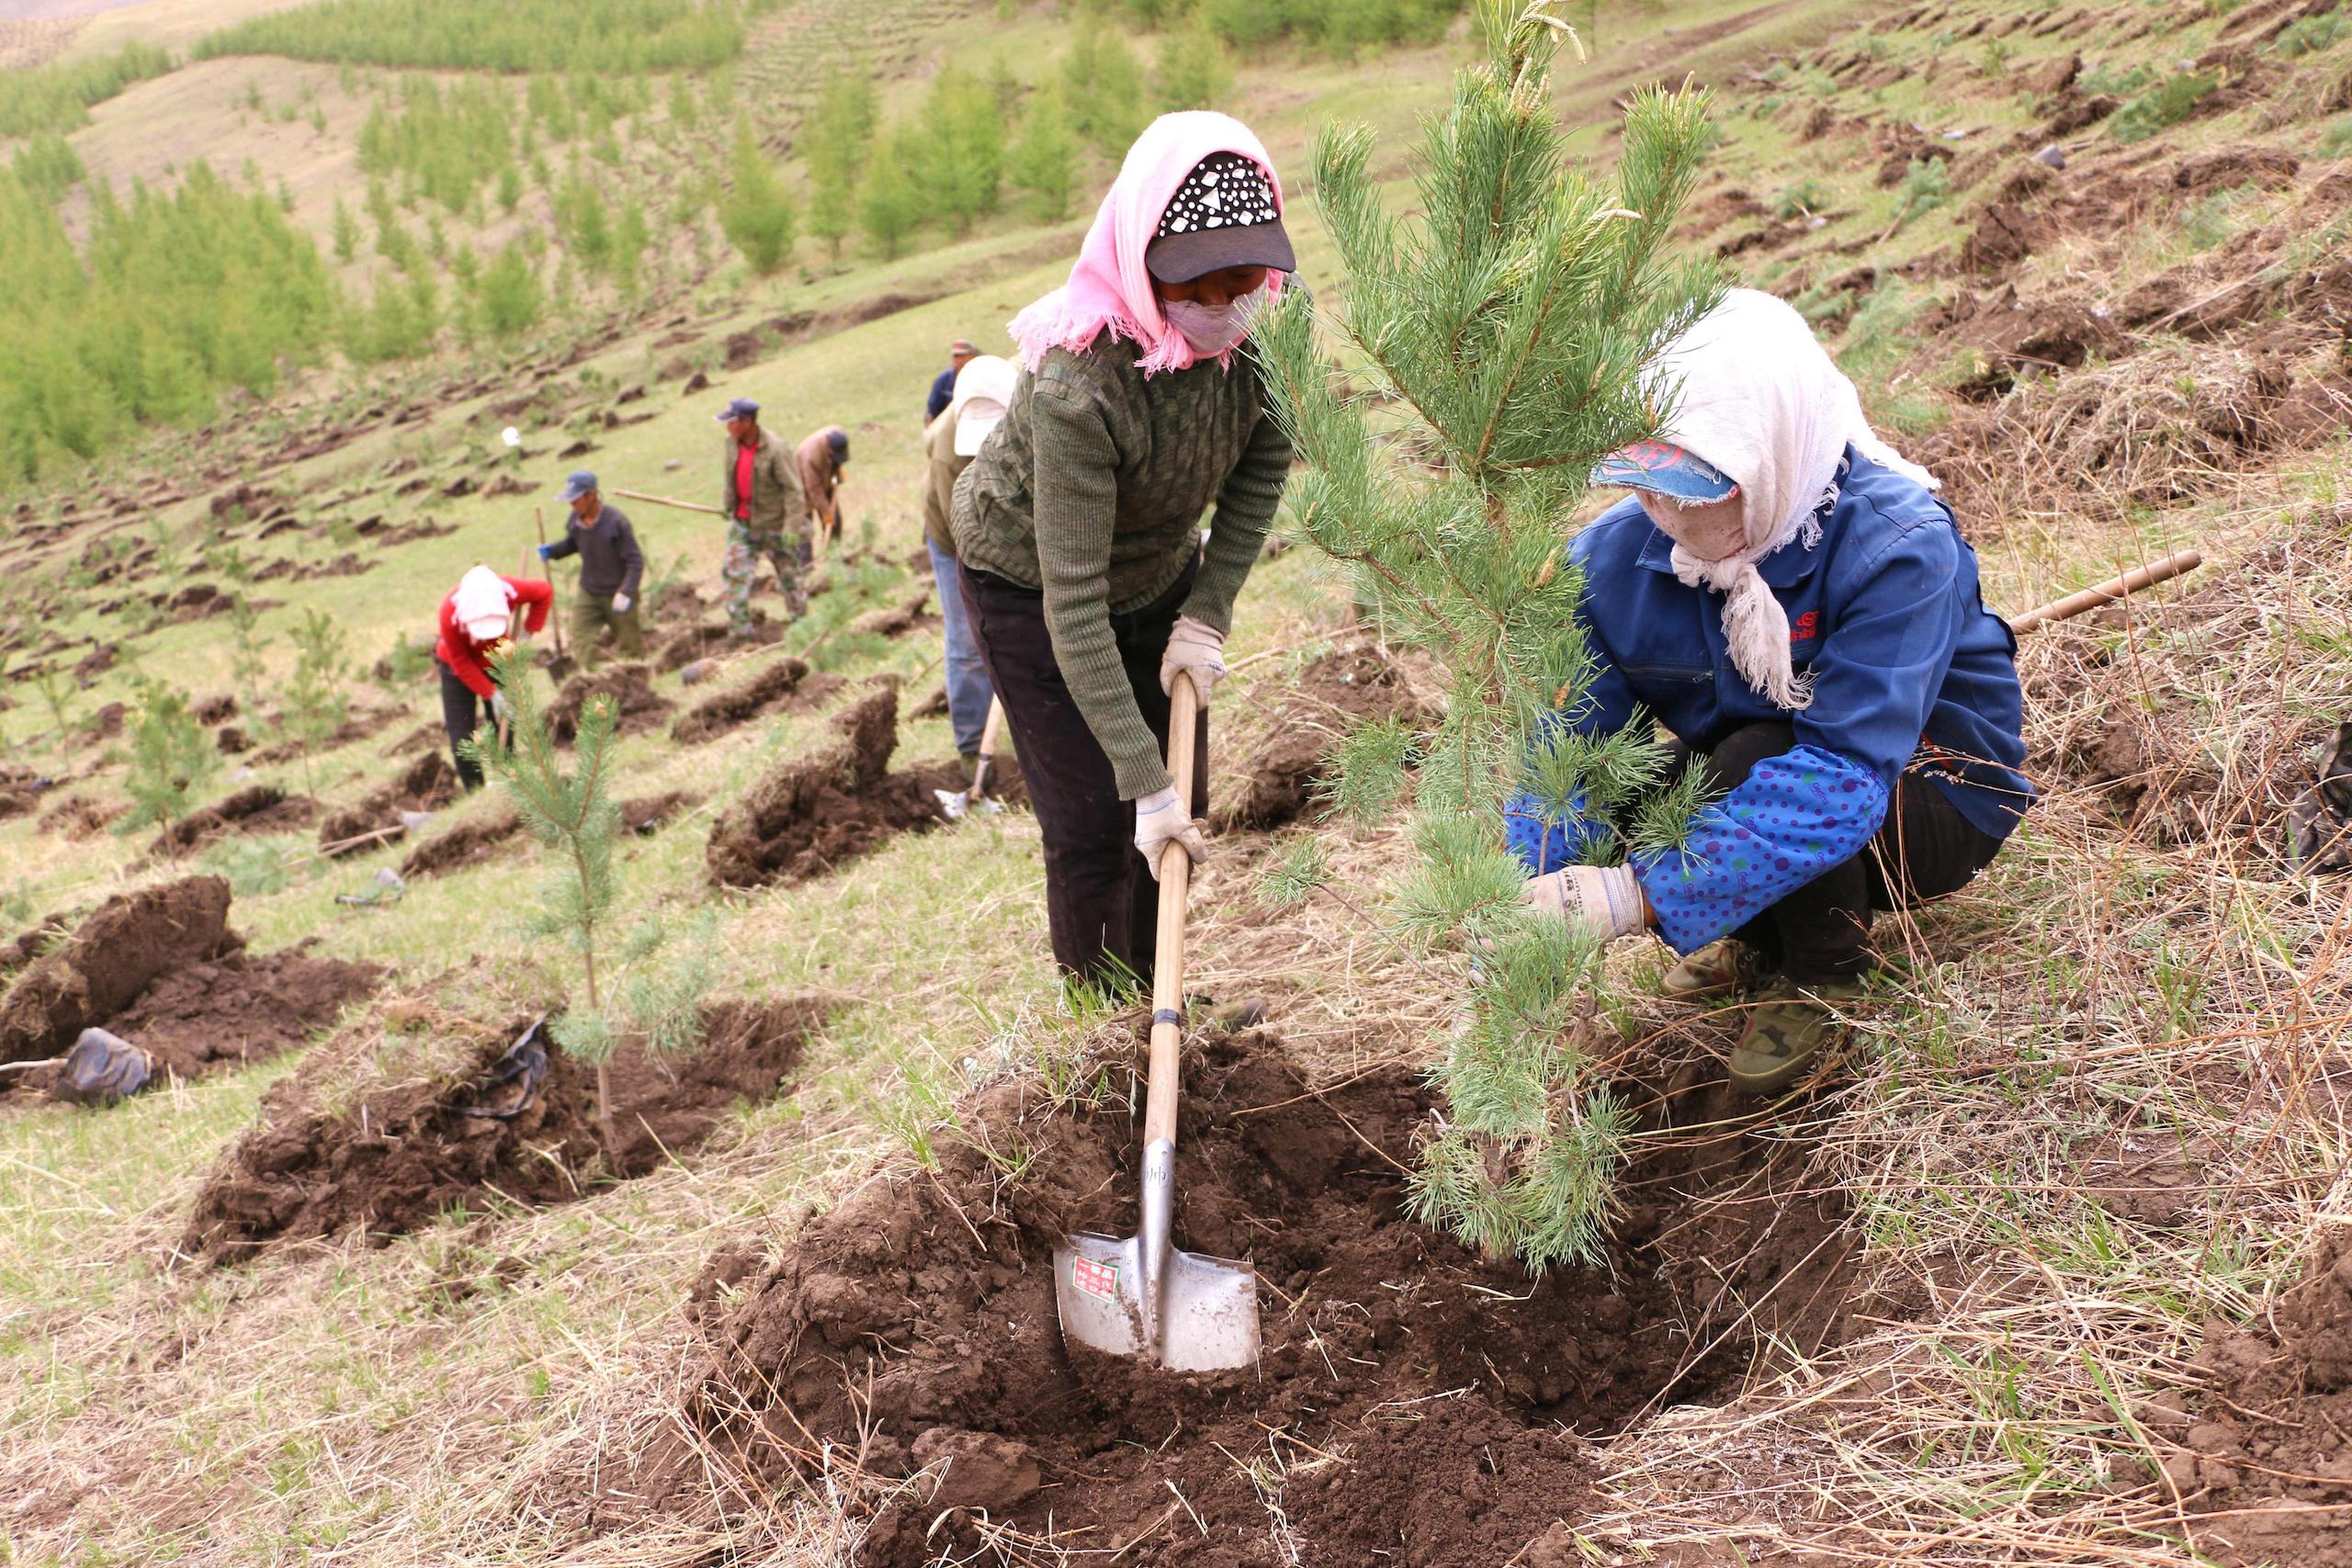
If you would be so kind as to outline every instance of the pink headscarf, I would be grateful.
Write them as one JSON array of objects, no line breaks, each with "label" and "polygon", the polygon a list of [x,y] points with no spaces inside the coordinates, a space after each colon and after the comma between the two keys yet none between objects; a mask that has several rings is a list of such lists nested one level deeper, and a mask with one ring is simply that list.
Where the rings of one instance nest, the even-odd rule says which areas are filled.
[{"label": "pink headscarf", "polygon": [[[1144,256],[1167,206],[1192,170],[1213,152],[1231,152],[1249,158],[1265,170],[1279,210],[1283,204],[1280,182],[1261,142],[1248,128],[1230,117],[1212,111],[1184,111],[1161,116],[1143,131],[1127,153],[1114,183],[1102,201],[1067,283],[1025,308],[1009,325],[1021,360],[1034,373],[1053,346],[1082,353],[1105,328],[1146,351],[1137,363],[1145,375],[1190,367],[1198,357],[1183,336],[1164,321]],[[1279,291],[1283,275],[1271,275],[1266,293]],[[1229,368],[1230,348],[1217,361]]]}]

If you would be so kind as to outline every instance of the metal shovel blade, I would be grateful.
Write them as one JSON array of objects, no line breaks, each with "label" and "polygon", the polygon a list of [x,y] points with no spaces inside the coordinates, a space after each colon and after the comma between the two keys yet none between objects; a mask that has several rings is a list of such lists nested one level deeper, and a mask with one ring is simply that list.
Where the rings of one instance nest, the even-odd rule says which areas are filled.
[{"label": "metal shovel blade", "polygon": [[968,792],[935,789],[933,793],[943,816],[949,822],[960,821],[967,812]]},{"label": "metal shovel blade", "polygon": [[1123,1239],[1094,1234],[1073,1235],[1054,1250],[1055,1281],[1059,1319],[1067,1341],[1109,1354],[1144,1357],[1171,1371],[1204,1371],[1255,1366],[1260,1356],[1261,1337],[1255,1271],[1248,1263],[1176,1250],[1168,1242],[1168,1223],[1172,1208],[1173,1147],[1154,1144],[1145,1160],[1144,1235]]}]

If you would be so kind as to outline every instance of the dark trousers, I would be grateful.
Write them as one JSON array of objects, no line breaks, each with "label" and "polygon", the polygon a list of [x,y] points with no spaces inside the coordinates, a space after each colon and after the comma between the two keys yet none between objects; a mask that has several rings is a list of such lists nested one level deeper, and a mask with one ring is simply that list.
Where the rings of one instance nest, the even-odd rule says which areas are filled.
[{"label": "dark trousers", "polygon": [[445,727],[451,747],[453,760],[463,786],[469,791],[481,787],[484,775],[479,764],[467,755],[460,744],[473,736],[481,718],[490,713],[490,700],[479,696],[445,665],[439,665],[440,688]]},{"label": "dark trousers", "polygon": [[[1056,960],[1069,975],[1090,983],[1121,987],[1129,972],[1148,989],[1154,974],[1158,927],[1158,884],[1133,844],[1135,807],[1119,795],[1113,767],[1063,679],[1046,624],[1042,592],[968,567],[960,573],[960,589],[980,657],[1004,709],[1042,837],[1051,942]],[[1194,577],[1195,563],[1166,593],[1142,609],[1111,617],[1113,632],[1141,714],[1165,751],[1170,702],[1158,681],[1160,660]],[[1208,726],[1205,709],[1200,715],[1192,811],[1205,814]]]},{"label": "dark trousers", "polygon": [[[2002,843],[1973,825],[1928,778],[1908,772],[1900,776],[1883,827],[1860,853],[1794,890],[1733,934],[1759,953],[1767,964],[1802,987],[1854,980],[1869,967],[1869,933],[1874,911],[1910,908],[1961,888],[1994,859]],[[1725,792],[1737,785],[1764,760],[1789,752],[1796,744],[1792,724],[1766,721],[1734,730],[1705,753],[1712,784]]]}]

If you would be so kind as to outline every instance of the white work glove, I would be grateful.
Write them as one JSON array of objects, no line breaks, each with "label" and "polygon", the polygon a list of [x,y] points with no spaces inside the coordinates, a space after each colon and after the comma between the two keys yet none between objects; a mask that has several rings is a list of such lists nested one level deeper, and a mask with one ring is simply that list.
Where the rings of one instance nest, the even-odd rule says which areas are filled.
[{"label": "white work glove", "polygon": [[1156,881],[1159,878],[1161,852],[1170,841],[1181,843],[1195,866],[1207,859],[1208,848],[1200,826],[1191,817],[1172,787],[1169,787],[1137,798],[1134,841]]},{"label": "white work glove", "polygon": [[624,592],[616,592],[611,602],[611,607],[615,613],[626,613],[630,607],[633,602],[630,596]]},{"label": "white work glove", "polygon": [[509,704],[503,692],[494,692],[491,699],[492,716],[494,723],[503,730],[507,725],[511,710]]},{"label": "white work glove", "polygon": [[1159,679],[1164,692],[1172,695],[1174,674],[1179,670],[1191,670],[1201,701],[1205,704],[1216,682],[1227,672],[1222,658],[1223,633],[1189,615],[1181,615],[1175,624],[1163,655]]},{"label": "white work glove", "polygon": [[1528,879],[1523,885],[1522,898],[1536,910],[1580,921],[1595,931],[1605,942],[1639,932],[1649,925],[1648,906],[1632,866],[1597,867],[1577,865]]}]

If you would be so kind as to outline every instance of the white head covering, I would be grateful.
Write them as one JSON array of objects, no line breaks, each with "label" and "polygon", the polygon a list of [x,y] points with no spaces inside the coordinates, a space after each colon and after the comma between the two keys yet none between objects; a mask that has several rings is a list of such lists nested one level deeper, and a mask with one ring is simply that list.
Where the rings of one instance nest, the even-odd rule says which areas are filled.
[{"label": "white head covering", "polygon": [[512,625],[512,594],[504,581],[489,568],[479,564],[469,569],[455,590],[455,619],[476,642],[489,642],[506,635]]},{"label": "white head covering", "polygon": [[1819,511],[1837,498],[1838,468],[1847,446],[1933,491],[1939,481],[1882,441],[1866,422],[1855,387],[1832,361],[1799,312],[1772,295],[1735,288],[1717,307],[1668,345],[1651,367],[1652,384],[1662,396],[1677,398],[1660,437],[1705,459],[1739,485],[1746,499],[1746,550],[1720,561],[1701,561],[1678,544],[1671,558],[1679,581],[1725,593],[1723,619],[1731,660],[1754,690],[1785,709],[1802,709],[1811,703],[1810,680],[1792,673],[1787,616],[1755,564],[1796,539],[1809,550],[1820,542]]},{"label": "white head covering", "polygon": [[1018,369],[1010,360],[995,355],[978,355],[967,362],[955,380],[949,416],[955,420],[954,450],[958,457],[976,457],[988,435],[1005,416],[1017,382]]}]

